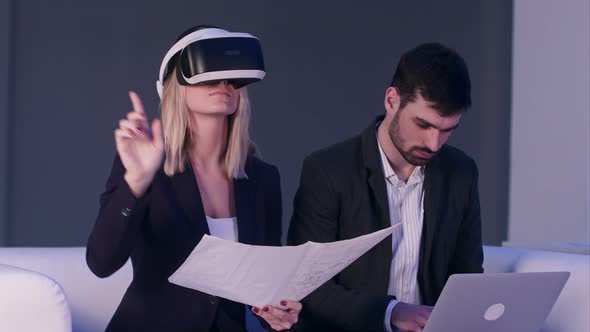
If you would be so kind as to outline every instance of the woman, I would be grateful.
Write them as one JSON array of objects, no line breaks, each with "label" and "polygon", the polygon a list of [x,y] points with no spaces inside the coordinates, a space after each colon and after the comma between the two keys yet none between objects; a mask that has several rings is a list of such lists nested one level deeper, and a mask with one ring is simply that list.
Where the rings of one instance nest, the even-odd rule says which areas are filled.
[{"label": "woman", "polygon": [[[205,234],[250,244],[279,246],[281,234],[281,195],[278,169],[256,157],[248,131],[250,112],[247,91],[238,80],[225,79],[190,85],[179,83],[182,50],[174,53],[169,60],[164,60],[161,79],[164,83],[161,98],[162,121],[155,119],[150,127],[139,97],[133,92],[129,93],[133,108],[115,131],[117,153],[105,191],[101,196],[99,214],[88,241],[86,257],[88,265],[97,276],[104,278],[117,271],[130,257],[133,265],[133,279],[108,326],[106,331],[245,331],[245,305],[169,283],[168,278],[184,261]],[[283,300],[280,308],[269,306],[251,309],[275,330],[290,329],[297,319],[302,306],[299,302]],[[202,25],[188,30],[177,41],[176,46],[193,32],[203,29]]]}]

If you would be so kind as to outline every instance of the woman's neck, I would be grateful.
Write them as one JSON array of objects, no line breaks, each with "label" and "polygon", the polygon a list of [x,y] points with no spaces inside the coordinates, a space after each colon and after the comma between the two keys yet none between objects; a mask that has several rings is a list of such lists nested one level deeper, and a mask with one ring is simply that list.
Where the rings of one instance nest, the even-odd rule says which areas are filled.
[{"label": "woman's neck", "polygon": [[193,114],[191,121],[191,129],[192,145],[190,149],[190,158],[193,166],[200,170],[208,170],[222,166],[227,144],[228,122],[227,116],[212,116],[197,114]]}]

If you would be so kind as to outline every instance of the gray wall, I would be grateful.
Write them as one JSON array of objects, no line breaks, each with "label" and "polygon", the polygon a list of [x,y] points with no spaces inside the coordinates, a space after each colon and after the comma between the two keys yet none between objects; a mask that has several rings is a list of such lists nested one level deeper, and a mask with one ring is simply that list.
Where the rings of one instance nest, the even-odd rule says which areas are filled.
[{"label": "gray wall", "polygon": [[[119,118],[130,109],[126,91],[133,88],[141,95],[151,116],[157,115],[157,96],[154,86],[161,58],[179,32],[194,24],[214,24],[233,30],[250,32],[261,37],[269,73],[266,80],[250,89],[254,106],[253,135],[267,160],[281,169],[284,201],[284,225],[288,223],[302,159],[312,151],[358,133],[383,111],[383,95],[401,53],[421,42],[439,41],[455,48],[466,58],[472,73],[474,104],[451,141],[474,157],[479,164],[485,243],[498,243],[506,238],[512,2],[508,1],[385,2],[360,4],[356,1],[228,2],[162,1],[53,1],[23,0],[13,2],[12,28],[1,28],[0,47],[12,42],[13,48],[1,47],[0,66],[5,67],[5,58],[12,53],[8,67],[15,73],[2,72],[0,94],[10,90],[10,108],[2,98],[2,130],[1,171],[9,170],[6,185],[2,186],[0,230],[5,229],[4,244],[14,246],[51,246],[84,245],[97,211],[99,194],[103,188],[114,153],[112,132]],[[4,26],[9,11],[0,10]]]},{"label": "gray wall", "polygon": [[553,1],[549,0],[516,0],[514,9],[513,84],[510,195],[510,215],[509,240],[514,243],[546,241],[577,242],[590,243],[590,11],[590,2],[586,0]]}]

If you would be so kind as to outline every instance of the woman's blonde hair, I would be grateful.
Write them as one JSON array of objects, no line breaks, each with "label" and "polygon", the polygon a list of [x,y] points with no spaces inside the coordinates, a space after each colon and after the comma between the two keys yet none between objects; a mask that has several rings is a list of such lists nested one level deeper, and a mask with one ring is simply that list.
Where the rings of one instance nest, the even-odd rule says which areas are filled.
[{"label": "woman's blonde hair", "polygon": [[[170,176],[184,171],[189,157],[190,148],[193,143],[191,132],[191,120],[190,113],[185,100],[185,88],[179,84],[173,71],[164,86],[161,104],[161,114],[164,137],[165,154],[164,171],[166,175]],[[255,151],[254,144],[250,140],[249,132],[250,112],[250,104],[247,91],[245,87],[239,89],[239,103],[236,111],[228,116],[228,133],[227,144],[224,157],[224,168],[228,178],[247,178],[244,167],[248,154]]]}]

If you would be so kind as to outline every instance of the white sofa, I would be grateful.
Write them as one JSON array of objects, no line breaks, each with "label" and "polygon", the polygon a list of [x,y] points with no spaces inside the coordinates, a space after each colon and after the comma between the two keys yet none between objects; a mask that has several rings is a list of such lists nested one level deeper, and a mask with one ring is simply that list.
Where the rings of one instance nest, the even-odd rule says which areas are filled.
[{"label": "white sofa", "polygon": [[[71,314],[72,332],[90,332],[103,331],[114,311],[131,279],[132,271],[129,263],[111,277],[104,279],[97,278],[88,269],[85,262],[85,249],[81,247],[74,248],[0,248],[0,264],[14,266],[38,272],[35,276],[55,281],[47,283],[55,291],[55,285],[59,285],[63,288]],[[484,266],[486,272],[570,271],[571,276],[546,321],[542,332],[590,332],[590,256],[586,255],[486,246],[484,250],[485,261]],[[6,271],[0,269],[0,291],[4,288],[16,290],[28,295],[33,289],[12,278],[5,278]],[[36,307],[31,307],[25,316],[27,320],[42,322],[48,319],[47,315],[39,315]],[[9,302],[16,301],[14,297],[5,297],[0,293],[0,308],[12,306]],[[259,331],[258,322],[248,315],[248,326],[251,331]],[[59,296],[48,292],[41,292],[35,296],[56,296],[58,300],[52,302],[59,303]],[[3,324],[0,310],[0,331],[8,331]],[[65,316],[66,325],[68,321],[67,314],[58,313]],[[34,273],[22,270],[18,273]],[[63,331],[70,331],[66,327]]]},{"label": "white sofa", "polygon": [[[72,332],[90,332],[103,331],[121,299],[124,292],[131,280],[132,272],[130,262],[109,278],[103,279],[98,278],[88,269],[85,259],[85,248],[81,247],[67,248],[29,248],[9,247],[0,249],[0,264],[11,265],[42,273],[52,279],[63,288],[71,313]],[[36,312],[29,312],[29,319],[35,319]],[[2,325],[2,321],[0,318],[0,331],[6,331]],[[22,289],[22,293],[27,293],[29,289]],[[5,280],[0,275],[0,283]],[[4,299],[0,295],[0,303]]]},{"label": "white sofa", "polygon": [[23,332],[35,331],[54,332],[71,332],[71,316],[68,304],[61,286],[48,277],[40,273],[12,266],[0,264],[0,331]]}]

